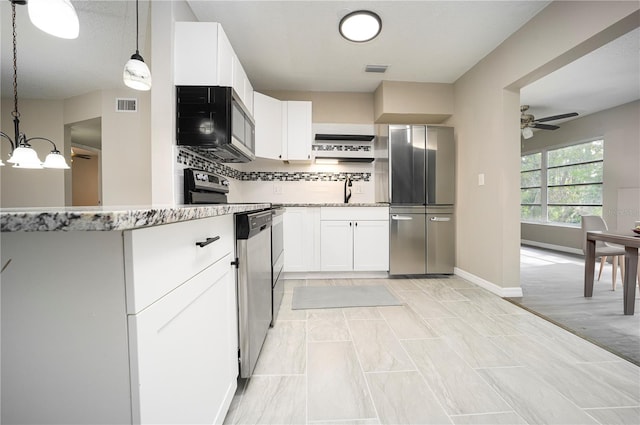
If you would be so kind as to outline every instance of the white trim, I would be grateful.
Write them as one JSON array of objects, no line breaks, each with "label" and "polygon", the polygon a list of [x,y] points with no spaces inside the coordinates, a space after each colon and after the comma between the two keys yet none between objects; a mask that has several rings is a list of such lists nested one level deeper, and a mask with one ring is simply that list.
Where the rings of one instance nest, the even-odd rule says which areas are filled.
[{"label": "white trim", "polygon": [[459,268],[455,266],[454,270],[454,274],[491,292],[503,298],[512,297],[522,297],[523,295],[522,288],[518,286],[519,287],[501,287],[495,284]]},{"label": "white trim", "polygon": [[389,277],[388,272],[365,272],[344,271],[340,272],[283,272],[283,279],[287,280],[304,279],[334,279],[357,278],[368,279],[387,278]]},{"label": "white trim", "polygon": [[521,244],[524,245],[533,246],[541,248],[553,250],[563,252],[580,255],[584,255],[581,249],[579,249],[563,246],[528,240],[521,240]]}]

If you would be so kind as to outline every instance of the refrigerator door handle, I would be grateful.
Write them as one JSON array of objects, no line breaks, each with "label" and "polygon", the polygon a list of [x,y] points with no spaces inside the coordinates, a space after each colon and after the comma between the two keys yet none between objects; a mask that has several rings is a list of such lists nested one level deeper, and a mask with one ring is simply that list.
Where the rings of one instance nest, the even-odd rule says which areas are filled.
[{"label": "refrigerator door handle", "polygon": [[431,216],[430,221],[437,222],[447,222],[451,220],[451,218],[447,217],[432,217]]},{"label": "refrigerator door handle", "polygon": [[392,221],[393,220],[399,221],[408,220],[412,220],[413,218],[409,216],[402,216],[395,214],[391,216]]}]

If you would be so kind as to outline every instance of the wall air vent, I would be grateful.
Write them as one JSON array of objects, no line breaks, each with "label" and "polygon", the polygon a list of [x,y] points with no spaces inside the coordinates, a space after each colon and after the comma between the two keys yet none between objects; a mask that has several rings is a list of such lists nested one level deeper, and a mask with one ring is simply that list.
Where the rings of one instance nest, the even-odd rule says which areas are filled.
[{"label": "wall air vent", "polygon": [[116,98],[116,112],[137,112],[137,98]]},{"label": "wall air vent", "polygon": [[385,73],[388,67],[388,65],[366,65],[365,70],[365,72],[374,73]]}]

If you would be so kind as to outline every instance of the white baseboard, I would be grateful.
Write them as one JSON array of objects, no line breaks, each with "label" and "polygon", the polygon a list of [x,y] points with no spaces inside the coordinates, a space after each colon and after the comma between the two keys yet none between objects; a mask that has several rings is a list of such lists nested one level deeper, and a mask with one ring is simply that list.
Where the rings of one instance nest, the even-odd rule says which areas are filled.
[{"label": "white baseboard", "polygon": [[501,287],[495,284],[459,268],[455,267],[454,270],[454,274],[463,278],[503,298],[518,297],[523,297],[522,287]]},{"label": "white baseboard", "polygon": [[558,251],[575,254],[579,255],[583,255],[582,249],[579,249],[551,244],[535,241],[525,240],[521,240],[521,244],[531,246]]},{"label": "white baseboard", "polygon": [[302,279],[342,279],[346,278],[363,279],[389,278],[388,272],[366,272],[346,271],[344,272],[283,272],[283,279],[287,280]]}]

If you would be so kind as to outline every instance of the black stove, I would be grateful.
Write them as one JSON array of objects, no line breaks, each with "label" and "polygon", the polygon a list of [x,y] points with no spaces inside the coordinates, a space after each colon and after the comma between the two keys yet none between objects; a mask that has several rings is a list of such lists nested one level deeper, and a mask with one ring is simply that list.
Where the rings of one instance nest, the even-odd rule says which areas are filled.
[{"label": "black stove", "polygon": [[188,168],[184,170],[184,204],[227,204],[227,194],[229,191],[229,181],[225,178],[209,171]]}]

